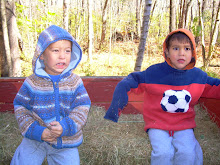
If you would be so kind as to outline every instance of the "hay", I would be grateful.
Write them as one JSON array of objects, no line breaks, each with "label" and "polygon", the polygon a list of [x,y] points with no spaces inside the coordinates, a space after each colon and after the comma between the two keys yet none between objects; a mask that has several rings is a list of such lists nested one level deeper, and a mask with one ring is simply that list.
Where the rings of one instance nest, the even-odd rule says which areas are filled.
[{"label": "hay", "polygon": [[[103,119],[105,112],[104,108],[92,106],[87,123],[83,130],[84,134],[84,142],[79,148],[81,163],[81,165],[113,165],[145,165],[150,163],[151,148],[148,137],[144,130],[144,125],[142,115],[121,115],[118,123],[116,123]],[[206,111],[204,111],[198,104],[195,108],[197,114],[196,117],[197,127],[195,130],[195,135],[199,142],[203,150],[204,156],[204,164],[215,165],[220,164],[220,136],[219,129],[215,123],[211,121]],[[18,130],[18,127],[13,114],[5,113],[0,113],[0,125],[1,123],[0,134],[1,145],[0,148],[0,164],[9,164],[15,150],[20,143],[22,138]]]},{"label": "hay", "polygon": [[17,147],[20,143],[22,139],[22,137],[18,129],[18,125],[15,119],[14,114],[10,113],[0,113],[0,126],[1,124],[0,131],[0,143],[1,141],[0,150],[0,164],[2,165],[6,165],[10,164],[10,161]]},{"label": "hay", "polygon": [[195,129],[195,135],[202,148],[203,152],[204,165],[219,165],[220,163],[220,128],[217,127],[216,123],[210,119],[210,118],[206,109],[205,111],[200,105],[197,105],[195,109],[196,111],[196,122],[197,126]]},{"label": "hay", "polygon": [[[92,107],[88,120],[86,127],[84,129],[84,143],[79,147],[81,162],[83,164],[91,164],[101,165],[103,164],[108,165],[112,164],[117,165],[123,164],[124,165],[143,165],[150,164],[151,146],[147,135],[144,130],[144,125],[142,115],[121,115],[118,123],[116,123],[103,119],[104,113],[104,109],[97,107]],[[195,108],[197,114],[196,116],[197,128],[195,128],[195,135],[199,142],[203,150],[204,154],[204,164],[215,165],[219,164],[220,160],[220,136],[219,129],[215,123],[211,121],[208,115],[207,111],[203,110],[198,104]]]},{"label": "hay", "polygon": [[[90,113],[86,127],[84,129],[84,143],[79,147],[81,162],[82,164],[93,165],[103,164],[108,165],[112,164],[117,165],[122,164],[126,165],[127,164],[146,164],[146,161],[150,162],[150,146],[148,142],[148,138],[146,133],[144,131],[144,122],[131,122],[132,121],[143,121],[142,115],[122,115],[120,118],[119,123],[115,123],[108,120],[103,119],[104,114],[104,110],[99,107],[93,107],[90,112]],[[125,122],[129,120],[130,122]]]}]

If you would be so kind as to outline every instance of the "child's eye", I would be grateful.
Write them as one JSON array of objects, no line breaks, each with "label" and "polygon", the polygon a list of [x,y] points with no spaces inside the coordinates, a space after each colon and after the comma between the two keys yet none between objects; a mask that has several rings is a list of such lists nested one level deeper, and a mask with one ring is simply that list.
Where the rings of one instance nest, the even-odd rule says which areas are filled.
[{"label": "child's eye", "polygon": [[52,52],[59,52],[59,50],[57,49],[53,49]]},{"label": "child's eye", "polygon": [[189,47],[186,48],[184,49],[188,51],[191,50],[191,48],[187,48]]},{"label": "child's eye", "polygon": [[72,51],[69,49],[65,51],[68,53],[70,53]]},{"label": "child's eye", "polygon": [[179,50],[179,48],[178,47],[174,47],[173,50]]}]

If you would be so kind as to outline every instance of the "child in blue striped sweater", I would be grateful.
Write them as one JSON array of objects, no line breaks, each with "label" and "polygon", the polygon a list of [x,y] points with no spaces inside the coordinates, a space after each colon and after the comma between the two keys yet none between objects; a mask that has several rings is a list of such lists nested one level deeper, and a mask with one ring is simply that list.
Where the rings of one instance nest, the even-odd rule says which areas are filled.
[{"label": "child in blue striped sweater", "polygon": [[65,30],[57,26],[53,25],[42,32],[39,36],[34,56],[32,62],[33,74],[26,78],[22,86],[14,99],[14,111],[21,132],[24,137],[16,151],[11,162],[12,165],[21,165],[28,164],[37,165],[42,164],[46,156],[47,158],[48,164],[73,164],[80,165],[80,160],[77,147],[82,143],[83,139],[82,129],[86,122],[91,103],[86,90],[80,77],[72,72],[80,62],[82,55],[82,51],[80,47],[73,37]]}]

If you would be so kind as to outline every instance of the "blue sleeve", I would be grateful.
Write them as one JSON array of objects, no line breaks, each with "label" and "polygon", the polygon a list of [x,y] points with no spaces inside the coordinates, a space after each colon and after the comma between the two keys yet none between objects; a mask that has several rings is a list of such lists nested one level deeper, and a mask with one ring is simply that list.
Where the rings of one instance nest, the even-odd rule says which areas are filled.
[{"label": "blue sleeve", "polygon": [[25,135],[25,137],[31,139],[31,140],[35,140],[40,142],[44,142],[43,141],[41,138],[43,132],[46,127],[41,126],[39,123],[39,122],[36,121],[32,123],[28,129]]},{"label": "blue sleeve", "polygon": [[91,102],[88,94],[82,82],[81,82],[77,89],[76,90],[76,97],[74,102],[72,106],[71,107],[71,111],[68,116],[65,117],[60,123],[63,129],[63,132],[61,136],[71,136],[75,134],[82,129],[85,124],[86,124],[87,118],[91,104]]},{"label": "blue sleeve", "polygon": [[13,103],[14,105],[14,111],[16,119],[17,119],[18,125],[23,136],[33,140],[36,140],[41,142],[41,136],[43,132],[46,127],[41,126],[38,121],[37,122],[31,114],[32,106],[32,104],[33,92],[31,92],[31,88],[28,82],[26,80],[21,87],[15,98]]},{"label": "blue sleeve", "polygon": [[144,73],[145,72],[135,72],[128,75],[128,76],[118,83],[116,87],[114,92],[113,97],[111,104],[104,117],[106,119],[113,120],[111,121],[117,122],[121,111],[122,111],[127,104],[128,102],[128,92],[133,88],[138,88],[138,86],[140,83],[144,83],[145,78]]}]

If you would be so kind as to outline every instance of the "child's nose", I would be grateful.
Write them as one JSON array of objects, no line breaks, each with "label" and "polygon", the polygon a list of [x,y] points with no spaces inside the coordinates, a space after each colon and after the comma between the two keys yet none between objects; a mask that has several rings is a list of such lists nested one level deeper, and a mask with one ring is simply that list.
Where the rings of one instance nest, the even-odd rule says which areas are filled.
[{"label": "child's nose", "polygon": [[65,52],[63,51],[61,51],[59,57],[59,58],[64,59],[65,57]]},{"label": "child's nose", "polygon": [[180,49],[179,55],[180,54],[182,56],[186,55],[185,54],[185,50],[184,49]]}]

